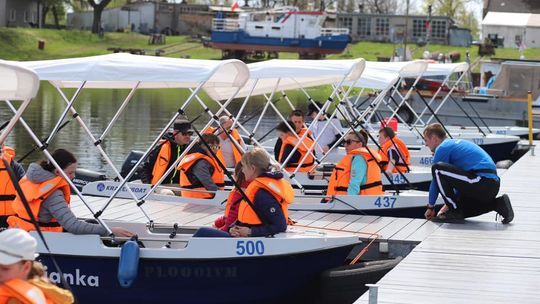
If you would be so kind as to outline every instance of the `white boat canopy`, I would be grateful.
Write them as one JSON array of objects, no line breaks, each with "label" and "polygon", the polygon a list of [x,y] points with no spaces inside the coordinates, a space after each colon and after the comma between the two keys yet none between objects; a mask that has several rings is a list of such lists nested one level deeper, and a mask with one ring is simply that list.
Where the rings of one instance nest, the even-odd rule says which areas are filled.
[{"label": "white boat canopy", "polygon": [[0,60],[0,100],[26,100],[35,97],[39,89],[39,78],[37,74],[30,69],[24,68],[10,62]]},{"label": "white boat canopy", "polygon": [[[369,67],[366,67],[359,80],[356,82],[355,87],[366,88],[377,90],[385,90],[391,88],[396,82],[400,77],[398,73],[381,72]],[[352,85],[353,81],[349,81],[344,85]]]},{"label": "white boat canopy", "polygon": [[402,77],[417,77],[423,75],[428,67],[427,62],[419,60],[420,61],[395,62],[378,62],[368,61],[366,64],[367,68],[372,69],[377,72],[398,73]]},{"label": "white boat canopy", "polygon": [[243,86],[249,77],[249,71],[244,63],[238,60],[225,60],[221,61],[207,60],[178,59],[174,58],[134,55],[123,53],[66,59],[19,62],[17,64],[34,70],[39,75],[40,79],[49,81],[58,88],[78,88],[85,81],[84,88],[132,89],[139,82],[138,88],[194,88],[201,82],[205,82],[203,88],[218,87],[237,88]]},{"label": "white boat canopy", "polygon": [[10,100],[21,100],[23,101],[18,110],[14,112],[14,116],[10,120],[8,124],[0,131],[0,144],[4,143],[7,137],[12,130],[31,100],[31,99],[35,97],[39,89],[39,79],[36,73],[26,68],[23,68],[8,62],[0,60],[0,100],[5,100],[8,104]]},{"label": "white boat canopy", "polygon": [[448,63],[444,64],[436,63],[432,63],[428,64],[427,69],[423,75],[426,76],[447,76],[455,73],[459,73],[466,72],[469,68],[469,64],[465,62],[459,63]]},{"label": "white boat canopy", "polygon": [[[242,97],[260,95],[277,91],[290,90],[338,83],[345,78],[345,81],[354,81],[358,79],[362,73],[365,67],[365,60],[360,58],[352,60],[280,60],[278,59],[249,64],[250,79],[246,84],[238,93],[235,97]],[[222,100],[228,98],[233,92],[234,88],[218,87],[214,88],[205,88],[205,90],[214,100]],[[255,88],[252,86],[257,82]]]}]

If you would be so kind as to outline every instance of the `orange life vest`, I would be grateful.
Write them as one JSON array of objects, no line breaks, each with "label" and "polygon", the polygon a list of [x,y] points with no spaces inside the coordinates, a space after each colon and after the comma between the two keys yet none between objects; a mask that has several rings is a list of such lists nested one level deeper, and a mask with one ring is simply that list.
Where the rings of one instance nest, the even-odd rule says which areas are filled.
[{"label": "orange life vest", "polygon": [[[398,173],[398,167],[400,172],[408,172],[407,167],[410,163],[410,154],[406,144],[396,136],[391,140],[389,140],[381,146],[380,152],[381,162],[382,166],[383,164],[383,169],[386,170],[388,166],[389,160],[388,155],[388,151],[392,148],[397,149],[401,158],[405,163],[400,162],[396,163],[393,169],[393,173]],[[392,142],[392,140],[395,144],[395,147]]]},{"label": "orange life vest", "polygon": [[[8,173],[7,169],[4,165],[4,161],[0,158],[0,216],[7,216],[15,214],[12,207],[12,203],[16,196],[16,191]],[[15,158],[15,150],[10,147],[4,146],[3,151],[3,157],[11,166],[14,156]]]},{"label": "orange life vest", "polygon": [[360,148],[352,151],[345,156],[336,166],[331,174],[328,186],[327,193],[328,196],[339,195],[348,195],[347,190],[349,186],[352,160],[354,156],[361,155],[367,163],[367,179],[364,185],[360,185],[360,195],[374,195],[385,194],[382,188],[381,175],[381,171],[376,161],[380,161],[380,157],[376,151],[371,151],[375,157],[375,159],[373,158],[366,148]]},{"label": "orange life vest", "polygon": [[[182,188],[198,190],[207,190],[203,185],[193,185],[189,179],[187,174],[191,168],[193,166],[199,161],[203,159],[207,161],[213,167],[212,178],[213,182],[220,188],[218,189],[223,189],[224,183],[224,173],[220,166],[217,163],[214,158],[199,152],[195,152],[186,155],[177,167],[180,171],[180,187]],[[181,191],[182,197],[199,198],[211,198],[215,195],[213,193],[209,193],[188,191]]]},{"label": "orange life vest", "polygon": [[[303,141],[302,140],[303,144],[299,144],[296,150],[300,153],[300,157],[299,161],[301,161],[308,152],[308,150],[314,143],[308,134]],[[313,153],[314,149],[311,150],[304,162],[301,165],[298,172],[310,172],[314,167],[314,160]],[[278,158],[281,160],[286,146],[288,145],[295,146],[297,145],[293,143],[298,140],[293,136],[287,136],[285,140],[282,143]],[[293,163],[289,161],[287,165],[285,166],[285,170],[290,172],[294,172],[299,163]]]},{"label": "orange life vest", "polygon": [[10,303],[9,300],[14,299],[17,301],[14,303],[29,304],[38,304],[53,303],[48,301],[45,296],[41,289],[30,283],[26,281],[18,279],[13,279],[6,282],[0,284],[0,303]]},{"label": "orange life vest", "polygon": [[[288,207],[294,200],[294,190],[288,181],[283,178],[279,179],[276,179],[268,177],[259,177],[250,183],[245,192],[248,199],[254,204],[256,204],[255,199],[256,193],[261,189],[267,190],[280,204],[285,218],[288,219]],[[239,208],[238,219],[241,223],[249,225],[258,225],[263,224],[255,212],[247,202],[243,200],[240,203]]]},{"label": "orange life vest", "polygon": [[154,185],[156,184],[166,171],[168,168],[169,163],[171,159],[171,145],[170,141],[166,140],[161,140],[160,143],[161,147],[157,158],[155,162],[153,167],[151,184]]},{"label": "orange life vest", "polygon": [[[243,154],[238,148],[235,143],[231,142],[233,154],[235,165],[241,160]],[[243,142],[239,133],[236,128],[233,128],[230,132],[231,137],[238,143],[240,144]],[[207,129],[205,133],[214,134],[216,134],[220,132],[223,132],[223,130],[224,129],[211,127]],[[220,148],[216,154],[222,163],[225,164],[225,158],[224,158],[222,149]]]},{"label": "orange life vest", "polygon": [[235,200],[234,198],[236,195],[234,194],[239,194],[239,191],[235,188],[231,190],[228,196],[226,203],[225,211],[224,213],[225,217],[228,217],[230,212],[231,207],[236,203],[238,203],[238,199]]},{"label": "orange life vest", "polygon": [[[39,212],[41,205],[54,191],[59,189],[63,192],[65,201],[69,206],[70,200],[70,187],[63,177],[58,176],[41,183],[34,183],[23,177],[19,183],[32,212],[37,221],[39,218]],[[35,230],[35,227],[31,221],[29,216],[20,198],[18,196],[13,202],[13,208],[15,215],[8,217],[8,223],[11,228],[20,228],[27,231]],[[58,223],[56,219],[52,219],[49,223],[38,223],[42,231],[59,232],[63,232],[63,227]]]}]

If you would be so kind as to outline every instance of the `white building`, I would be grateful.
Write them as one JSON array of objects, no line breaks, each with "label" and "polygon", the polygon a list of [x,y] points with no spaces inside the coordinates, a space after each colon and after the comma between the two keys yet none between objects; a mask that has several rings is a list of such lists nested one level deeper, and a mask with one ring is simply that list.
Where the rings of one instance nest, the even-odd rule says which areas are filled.
[{"label": "white building", "polygon": [[485,37],[497,35],[498,40],[502,40],[503,44],[503,47],[519,47],[523,42],[526,47],[540,48],[540,14],[524,13],[498,12],[491,11],[487,13],[482,22],[482,37]]}]

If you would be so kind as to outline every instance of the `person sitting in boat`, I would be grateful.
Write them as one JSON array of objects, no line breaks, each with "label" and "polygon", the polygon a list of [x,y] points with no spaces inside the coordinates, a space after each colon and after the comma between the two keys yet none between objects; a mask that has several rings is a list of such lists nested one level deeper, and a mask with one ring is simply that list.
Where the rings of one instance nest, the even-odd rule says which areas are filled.
[{"label": "person sitting in boat", "polygon": [[484,95],[488,95],[488,92],[489,90],[493,85],[496,79],[496,75],[495,75],[490,71],[486,71],[483,75],[483,80],[485,84],[485,86],[481,87],[479,90],[479,94]]},{"label": "person sitting in boat", "polygon": [[390,127],[384,127],[379,130],[379,143],[381,146],[379,153],[383,167],[387,174],[397,173],[400,172],[404,173],[409,171],[410,159],[410,153],[405,143],[395,135],[394,130]]},{"label": "person sitting in boat", "polygon": [[342,135],[340,131],[342,127],[340,121],[335,117],[330,120],[330,125],[324,128],[328,121],[326,115],[321,115],[316,121],[315,119],[323,105],[319,102],[314,101],[315,104],[311,103],[308,106],[308,115],[313,119],[311,129],[313,134],[313,138],[317,138],[316,153],[319,154],[326,154],[332,146],[342,138]]},{"label": "person sitting in boat", "polygon": [[37,243],[35,239],[27,232],[21,229],[8,229],[0,232],[0,303],[43,303],[70,304],[74,302],[74,298],[71,292],[58,287],[46,279],[43,265],[35,260]]},{"label": "person sitting in boat", "polygon": [[[238,210],[240,202],[243,198],[240,192],[237,188],[234,188],[229,194],[227,199],[224,216],[221,216],[214,221],[214,227],[223,231],[228,232],[230,228],[234,225],[238,217]],[[241,188],[245,193],[245,190],[249,184],[246,180],[243,172],[242,171],[242,165],[240,161],[235,167],[234,178],[236,182]]]},{"label": "person sitting in boat", "polygon": [[[347,155],[337,164],[332,173],[329,182],[326,194],[327,196],[342,195],[380,195],[385,193],[382,188],[381,175],[381,171],[378,163],[381,159],[378,153],[366,147],[366,138],[359,132],[350,132],[345,136],[344,143]],[[330,199],[325,200],[330,202]]]},{"label": "person sitting in boat", "polygon": [[[143,183],[148,183],[154,185],[157,183],[167,170],[177,159],[182,154],[189,143],[193,134],[193,130],[189,121],[184,118],[180,118],[175,121],[173,125],[173,132],[167,135],[165,139],[161,140],[159,145],[152,151],[144,164],[142,168],[141,179]],[[180,174],[176,168],[163,180],[162,184],[178,184],[179,182]]]},{"label": "person sitting in boat", "polygon": [[[28,170],[26,174],[19,183],[25,198],[28,203],[33,215],[37,221],[42,231],[59,232],[66,231],[75,234],[98,234],[105,237],[109,234],[106,228],[101,225],[78,220],[69,207],[71,195],[69,185],[62,175],[50,161],[44,160],[39,163],[33,163],[29,165]],[[8,217],[9,228],[20,228],[27,231],[37,230],[26,211],[22,198],[18,197],[13,201],[13,208],[15,215]],[[74,179],[77,166],[77,161],[73,154],[66,150],[62,149],[58,149],[51,154],[53,159],[63,171],[70,179]],[[114,227],[110,229],[116,236],[129,237],[133,236],[132,232],[120,227]]]},{"label": "person sitting in boat", "polygon": [[[277,160],[281,163],[285,163],[285,171],[293,172],[301,161],[304,160],[299,168],[298,172],[310,172],[314,167],[314,158],[312,153],[308,150],[314,142],[306,138],[303,140],[303,144],[298,145],[299,140],[294,135],[291,129],[295,129],[291,121],[286,122],[281,122],[276,128],[281,144]],[[293,152],[291,151],[297,146],[296,150]],[[289,156],[292,152],[292,155],[289,159]],[[306,153],[308,157],[305,157]]]},{"label": "person sitting in boat", "polygon": [[[246,151],[246,146],[244,142],[236,128],[232,128],[233,121],[230,117],[226,116],[221,116],[219,119],[219,123],[223,128],[215,128],[211,127],[207,129],[205,133],[215,134],[219,137],[220,145],[220,149],[217,154],[220,159],[225,163],[228,168],[234,168],[236,164],[240,162],[242,155],[242,151]],[[232,137],[236,142],[235,144],[231,139]],[[223,129],[227,130],[228,134],[224,132]]]},{"label": "person sitting in boat", "polygon": [[[202,134],[199,142],[195,144],[185,157],[181,160],[177,168],[180,172],[180,177],[179,184],[182,189],[181,193],[181,197],[200,198],[208,199],[214,197],[214,193],[210,193],[224,188],[224,172],[213,155],[219,150],[219,138],[213,134]],[[207,145],[211,148],[213,153],[208,150]]]},{"label": "person sitting in boat", "polygon": [[[445,129],[437,122],[426,127],[423,133],[426,145],[434,154],[432,170],[433,178],[429,190],[429,199],[425,216],[427,220],[448,221],[460,221],[466,218],[480,215],[491,211],[495,211],[502,216],[502,223],[507,224],[513,220],[514,212],[508,195],[497,196],[501,182],[497,175],[496,166],[492,159],[481,147],[470,141],[459,139],[447,139]],[[434,205],[439,193],[445,202],[435,219]]]},{"label": "person sitting in boat", "polygon": [[249,202],[245,200],[241,201],[239,207],[237,224],[229,230],[231,236],[236,237],[246,237],[250,236],[255,237],[272,235],[286,231],[288,216],[288,206],[294,201],[294,190],[288,181],[283,178],[283,174],[272,170],[270,159],[264,150],[256,148],[253,150],[245,153],[242,158],[242,170],[249,185],[246,190],[245,193]]},{"label": "person sitting in boat", "polygon": [[18,180],[20,180],[25,174],[25,170],[14,158],[16,154],[14,149],[3,144],[0,147],[0,228],[4,228],[8,227],[7,220],[8,216],[14,215],[12,204],[16,196],[16,191],[3,160],[6,160],[13,170]]},{"label": "person sitting in boat", "polygon": [[[298,137],[301,138],[307,130],[308,134],[304,141],[304,146],[309,147],[314,143],[314,138],[312,132],[308,130],[305,126],[304,113],[300,110],[295,110],[290,113],[289,119],[293,126],[294,124],[294,129]],[[278,138],[275,145],[274,150],[275,158],[278,160],[282,145],[282,141],[281,138]],[[315,149],[312,149],[311,153],[315,154]]]}]

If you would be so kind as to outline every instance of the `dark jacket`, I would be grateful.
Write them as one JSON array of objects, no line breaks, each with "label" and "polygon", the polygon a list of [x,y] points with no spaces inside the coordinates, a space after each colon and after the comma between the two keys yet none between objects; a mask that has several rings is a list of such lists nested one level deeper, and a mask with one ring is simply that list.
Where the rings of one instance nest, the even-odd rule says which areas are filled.
[{"label": "dark jacket", "polygon": [[[203,186],[206,190],[211,191],[217,191],[219,188],[215,183],[212,178],[214,172],[214,168],[207,160],[201,159],[194,164],[186,173],[187,176],[192,185],[197,186]],[[194,153],[198,152],[206,155],[212,158],[212,155],[204,150],[199,144],[195,144],[190,150],[188,154]]]},{"label": "dark jacket", "polygon": [[[286,231],[287,227],[287,219],[286,219],[280,204],[268,191],[262,189],[257,192],[253,203],[255,210],[262,218],[261,220],[263,224],[251,227],[251,236],[255,237],[272,235]],[[266,172],[262,176],[278,179],[283,178],[283,174],[276,172]]]}]

